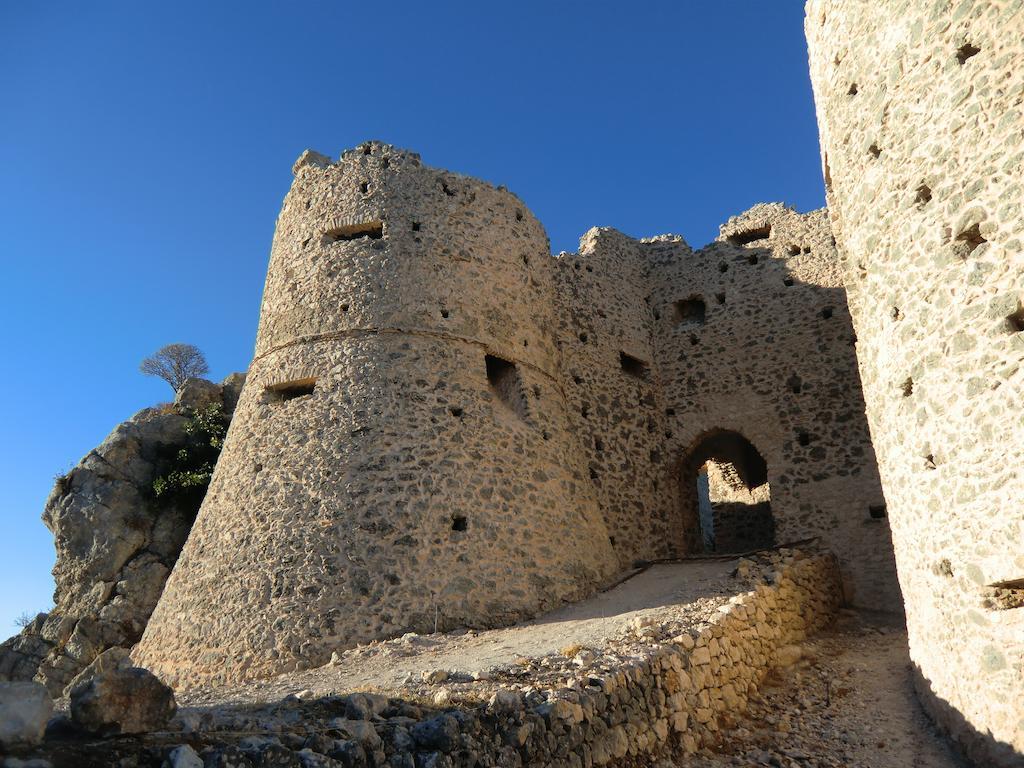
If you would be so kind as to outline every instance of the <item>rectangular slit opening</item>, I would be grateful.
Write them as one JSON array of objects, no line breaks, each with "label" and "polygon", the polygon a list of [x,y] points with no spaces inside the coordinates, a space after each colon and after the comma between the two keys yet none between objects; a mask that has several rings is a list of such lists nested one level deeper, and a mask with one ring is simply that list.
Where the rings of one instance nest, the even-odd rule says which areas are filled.
[{"label": "rectangular slit opening", "polygon": [[306,396],[313,394],[317,381],[316,377],[310,377],[308,378],[290,381],[267,386],[266,393],[268,402],[283,402]]},{"label": "rectangular slit opening", "polygon": [[325,232],[325,236],[330,242],[349,241],[363,238],[374,239],[380,239],[383,235],[383,221],[373,221],[335,227]]},{"label": "rectangular slit opening", "polygon": [[738,245],[746,245],[761,240],[769,238],[771,231],[771,225],[765,225],[765,226],[749,229],[732,234],[726,238],[728,242]]},{"label": "rectangular slit opening", "polygon": [[1024,608],[1024,578],[999,581],[988,585],[985,603],[988,608],[995,610],[1010,610]]}]

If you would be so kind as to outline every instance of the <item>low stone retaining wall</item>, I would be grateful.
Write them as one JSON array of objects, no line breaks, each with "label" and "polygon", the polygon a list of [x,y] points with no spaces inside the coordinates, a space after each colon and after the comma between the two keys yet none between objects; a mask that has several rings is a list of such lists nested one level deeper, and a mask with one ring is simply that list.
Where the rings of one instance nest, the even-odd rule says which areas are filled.
[{"label": "low stone retaining wall", "polygon": [[709,626],[652,645],[644,656],[606,673],[591,674],[576,685],[549,691],[545,704],[508,715],[500,726],[506,739],[519,747],[523,762],[532,765],[571,766],[575,768],[605,765],[626,757],[654,756],[665,750],[689,753],[717,741],[722,724],[744,710],[749,697],[768,672],[792,649],[787,647],[830,623],[841,602],[841,589],[836,560],[829,554],[806,556],[797,553],[780,562],[770,584],[761,584],[723,604]]},{"label": "low stone retaining wall", "polygon": [[122,766],[205,766],[281,766],[365,768],[422,768],[552,766],[578,768],[640,762],[669,753],[690,753],[719,741],[721,729],[746,708],[747,700],[771,668],[793,656],[793,644],[830,623],[841,601],[841,585],[836,560],[832,554],[782,550],[739,562],[738,576],[747,580],[750,590],[708,603],[711,619],[686,626],[668,616],[634,621],[625,637],[610,641],[604,649],[580,648],[560,656],[521,660],[484,679],[429,689],[433,694],[402,696],[362,693],[303,700],[295,696],[261,707],[184,710],[175,721],[176,731],[94,741],[48,739],[32,755],[47,758],[55,768],[118,764]]}]

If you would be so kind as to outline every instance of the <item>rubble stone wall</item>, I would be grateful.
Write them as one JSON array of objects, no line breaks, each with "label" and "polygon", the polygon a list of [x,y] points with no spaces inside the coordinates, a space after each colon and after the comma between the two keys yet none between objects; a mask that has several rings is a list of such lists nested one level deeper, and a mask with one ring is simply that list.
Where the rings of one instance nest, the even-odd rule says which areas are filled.
[{"label": "rubble stone wall", "polygon": [[1024,754],[1024,557],[1022,402],[1024,395],[1024,218],[1021,207],[1024,200],[1024,8],[1021,3],[979,0],[927,3],[814,0],[807,5],[806,27],[831,222],[842,253],[869,418],[892,527],[900,582],[905,599],[911,657],[918,670],[921,695],[936,717],[981,765],[1020,765]]},{"label": "rubble stone wall", "polygon": [[[761,206],[725,226],[721,240],[696,253],[678,236],[639,242],[608,228],[588,231],[578,253],[551,257],[544,229],[517,198],[502,188],[422,165],[416,154],[371,141],[336,161],[308,151],[301,158],[277,223],[253,364],[207,498],[134,658],[177,686],[237,681],[320,665],[337,649],[406,632],[506,625],[587,594],[633,563],[701,552],[693,452],[707,436],[734,429],[762,453],[779,543],[818,536],[840,556],[849,598],[860,605],[898,610],[886,521],[867,514],[881,497],[864,422],[842,286],[825,214],[800,215],[780,205]],[[698,321],[679,317],[681,301],[703,295]]]}]

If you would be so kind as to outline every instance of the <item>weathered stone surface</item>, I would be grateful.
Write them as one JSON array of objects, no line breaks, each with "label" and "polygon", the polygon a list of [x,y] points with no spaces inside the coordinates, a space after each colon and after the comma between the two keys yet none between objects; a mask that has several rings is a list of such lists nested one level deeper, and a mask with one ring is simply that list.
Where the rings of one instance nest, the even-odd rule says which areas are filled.
[{"label": "weathered stone surface", "polygon": [[[134,658],[178,687],[259,678],[325,664],[338,649],[407,632],[505,625],[584,596],[632,564],[709,549],[742,549],[819,536],[840,555],[850,600],[875,608],[899,609],[887,522],[869,511],[882,503],[861,397],[839,265],[824,211],[802,215],[781,205],[761,205],[725,224],[719,240],[696,252],[677,236],[638,241],[606,228],[588,231],[577,253],[551,257],[544,229],[514,195],[486,183],[422,165],[416,154],[371,141],[328,164],[310,153],[301,158],[277,225],[251,372],[206,501]],[[710,515],[702,527],[696,481],[709,460],[715,466]]]},{"label": "weathered stone surface", "polygon": [[161,503],[153,496],[152,481],[167,469],[169,458],[190,442],[185,427],[190,409],[223,401],[226,408],[234,405],[244,376],[236,373],[222,386],[198,379],[188,380],[175,405],[143,410],[119,426],[64,477],[59,478],[46,503],[42,519],[54,535],[57,557],[53,572],[56,584],[54,610],[38,617],[18,635],[0,645],[0,679],[25,680],[36,678],[45,684],[52,696],[59,696],[88,663],[107,648],[131,646],[139,639],[193,523],[197,507]]},{"label": "weathered stone surface", "polygon": [[122,733],[140,733],[159,729],[166,725],[177,709],[173,692],[149,671],[138,667],[127,667],[99,672],[76,684],[70,691],[70,712],[73,721],[86,730],[103,735]]},{"label": "weathered stone surface", "polygon": [[21,744],[35,744],[41,740],[53,708],[53,703],[44,686],[34,682],[18,681],[20,682],[0,682],[0,747],[8,747]]},{"label": "weathered stone surface", "polygon": [[932,714],[981,765],[1021,765],[1024,760],[1024,611],[988,602],[989,590],[1010,587],[1024,595],[1024,514],[1024,447],[1021,412],[1024,389],[1024,261],[1021,257],[1024,234],[1024,113],[1021,108],[1024,61],[1024,8],[1020,2],[973,0],[938,2],[811,0],[805,20],[831,222],[843,257],[867,407],[892,527],[901,588],[905,600],[911,659],[918,669],[919,693]]}]

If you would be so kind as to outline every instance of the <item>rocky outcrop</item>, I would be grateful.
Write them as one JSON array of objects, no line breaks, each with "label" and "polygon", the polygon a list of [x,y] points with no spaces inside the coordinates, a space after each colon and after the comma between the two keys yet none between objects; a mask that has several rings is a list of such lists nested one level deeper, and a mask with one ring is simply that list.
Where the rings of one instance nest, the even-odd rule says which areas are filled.
[{"label": "rocky outcrop", "polygon": [[53,707],[51,698],[43,686],[34,682],[0,682],[0,747],[21,744],[36,744],[41,740]]},{"label": "rocky outcrop", "polygon": [[73,686],[69,692],[71,718],[74,723],[89,732],[102,735],[140,733],[157,730],[166,725],[177,709],[172,690],[147,670],[131,666],[99,671]]},{"label": "rocky outcrop", "polygon": [[188,492],[156,496],[153,481],[173,471],[180,451],[203,448],[204,435],[198,434],[192,419],[198,413],[223,413],[229,419],[244,382],[244,374],[234,374],[219,385],[195,378],[186,382],[173,404],[143,410],[117,427],[68,474],[57,479],[41,518],[54,535],[57,558],[53,573],[56,584],[54,610],[36,617],[20,634],[0,645],[0,679],[41,681],[54,697],[61,695],[70,681],[107,648],[130,647],[139,639],[193,523],[206,486],[202,483],[188,488]]}]

